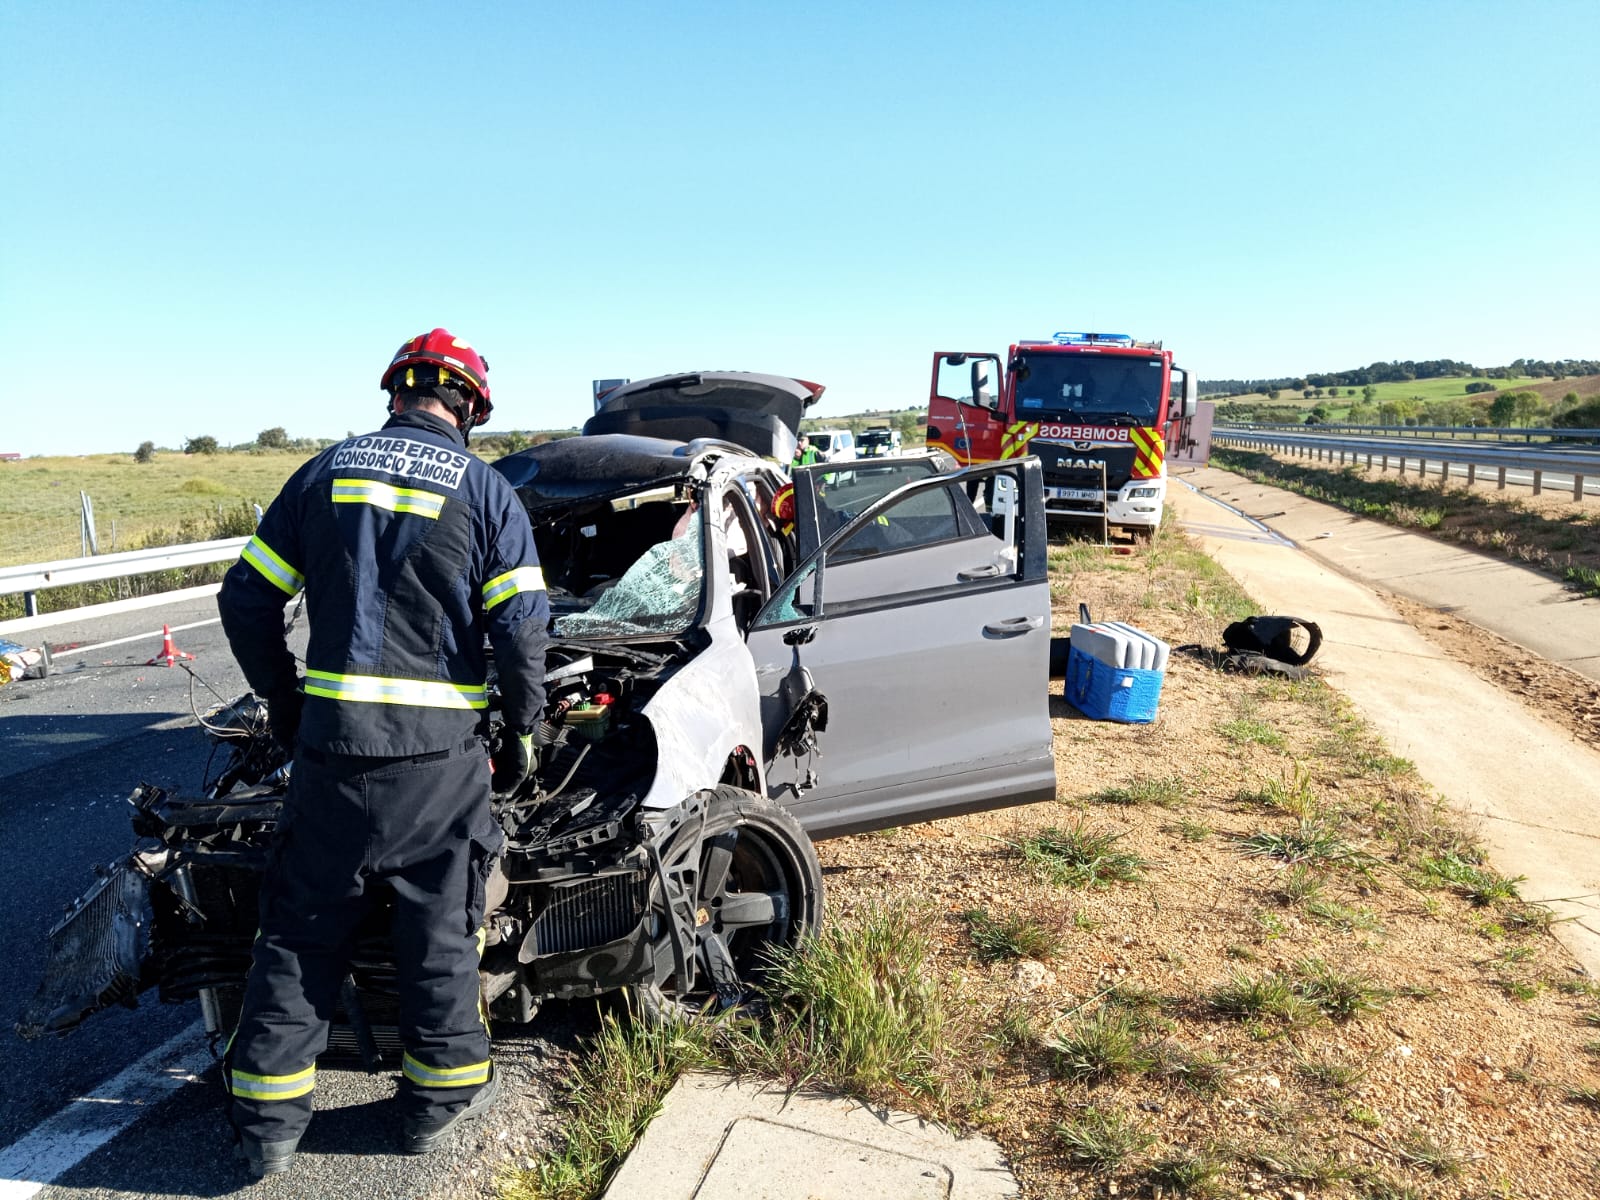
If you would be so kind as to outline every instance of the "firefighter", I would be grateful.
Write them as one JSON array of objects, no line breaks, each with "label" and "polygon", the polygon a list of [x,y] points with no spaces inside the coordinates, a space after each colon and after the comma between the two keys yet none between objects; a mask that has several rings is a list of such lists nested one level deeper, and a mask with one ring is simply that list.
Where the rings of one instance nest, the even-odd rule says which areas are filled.
[{"label": "firefighter", "polygon": [[[399,1093],[404,1151],[426,1154],[490,1104],[497,1087],[477,974],[487,878],[504,840],[490,813],[490,765],[483,739],[488,701],[485,636],[494,649],[506,730],[492,762],[496,791],[514,791],[539,765],[533,733],[542,711],[548,601],[527,516],[509,484],[466,450],[468,436],[491,412],[486,361],[465,342],[438,328],[404,343],[380,378],[391,416],[380,431],[341,442],[306,463],[289,479],[223,583],[218,605],[228,641],[252,688],[266,700],[274,735],[293,752],[292,777],[261,893],[260,924],[239,1022],[223,1061],[239,1152],[255,1176],[284,1172],[311,1117],[316,1058],[323,1051],[356,936],[380,894],[391,898],[403,1058]],[[304,587],[311,625],[303,680],[284,639],[283,605]]]}]

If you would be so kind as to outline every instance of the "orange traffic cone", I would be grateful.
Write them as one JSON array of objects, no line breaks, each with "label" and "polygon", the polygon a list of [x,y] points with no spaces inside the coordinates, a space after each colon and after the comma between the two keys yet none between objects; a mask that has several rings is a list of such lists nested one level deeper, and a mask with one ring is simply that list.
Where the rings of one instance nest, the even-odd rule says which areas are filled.
[{"label": "orange traffic cone", "polygon": [[169,668],[175,665],[177,659],[195,660],[195,655],[178,649],[174,645],[169,625],[163,624],[163,644],[160,652],[144,665],[151,666],[162,664]]}]

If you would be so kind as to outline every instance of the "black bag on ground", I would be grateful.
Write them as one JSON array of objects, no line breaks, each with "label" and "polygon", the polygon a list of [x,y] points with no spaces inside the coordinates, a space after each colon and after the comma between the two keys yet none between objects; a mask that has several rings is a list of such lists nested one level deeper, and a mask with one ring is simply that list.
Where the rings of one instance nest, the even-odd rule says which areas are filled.
[{"label": "black bag on ground", "polygon": [[[1224,643],[1235,653],[1259,654],[1279,662],[1298,667],[1309,663],[1319,650],[1323,636],[1318,624],[1300,618],[1279,616],[1256,616],[1229,625],[1223,632]],[[1306,645],[1301,651],[1295,648],[1296,630],[1304,631]]]}]

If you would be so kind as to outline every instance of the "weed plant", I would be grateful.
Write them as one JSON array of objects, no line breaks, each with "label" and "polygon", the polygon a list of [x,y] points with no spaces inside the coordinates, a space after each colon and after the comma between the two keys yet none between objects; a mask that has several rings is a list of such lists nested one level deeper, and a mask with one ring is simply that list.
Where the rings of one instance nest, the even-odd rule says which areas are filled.
[{"label": "weed plant", "polygon": [[1101,1173],[1109,1173],[1123,1167],[1130,1157],[1141,1152],[1156,1140],[1135,1120],[1120,1110],[1089,1105],[1077,1111],[1054,1128],[1056,1143],[1070,1160]]},{"label": "weed plant", "polygon": [[1392,992],[1379,986],[1365,976],[1338,971],[1319,958],[1311,957],[1302,960],[1292,968],[1296,977],[1295,990],[1307,1001],[1333,1020],[1340,1021],[1383,1008],[1392,996]]},{"label": "weed plant", "polygon": [[1396,1151],[1398,1157],[1409,1164],[1426,1170],[1438,1177],[1456,1179],[1461,1177],[1468,1162],[1467,1156],[1455,1148],[1435,1141],[1425,1133],[1418,1131],[1410,1135]]},{"label": "weed plant", "polygon": [[1296,1061],[1295,1068],[1298,1074],[1313,1085],[1337,1095],[1347,1091],[1367,1075],[1370,1066],[1352,1064],[1324,1056],[1314,1058],[1302,1057]]},{"label": "weed plant", "polygon": [[1080,1082],[1099,1083],[1131,1075],[1143,1075],[1157,1063],[1157,1055],[1144,1039],[1138,1019],[1125,1012],[1102,1008],[1089,1015],[1076,1019],[1068,1030],[1055,1036],[1049,1044],[1052,1073],[1058,1077]]},{"label": "weed plant", "polygon": [[1298,1139],[1259,1144],[1250,1151],[1249,1161],[1284,1180],[1322,1185],[1348,1179],[1353,1172],[1350,1166],[1318,1152],[1315,1148]]},{"label": "weed plant", "polygon": [[1342,932],[1377,932],[1382,928],[1376,916],[1370,909],[1360,906],[1350,906],[1336,901],[1314,898],[1303,904],[1303,910],[1311,917]]},{"label": "weed plant", "polygon": [[1201,1199],[1215,1195],[1223,1169],[1222,1163],[1207,1152],[1171,1152],[1156,1160],[1148,1170],[1148,1181],[1155,1188]]},{"label": "weed plant", "polygon": [[599,1194],[605,1179],[631,1148],[658,1111],[662,1100],[683,1071],[714,1064],[712,1024],[656,1025],[603,1012],[599,1033],[589,1041],[570,1081],[562,1146],[536,1160],[531,1168],[507,1179],[503,1193],[507,1200],[589,1200]]},{"label": "weed plant", "polygon": [[1345,841],[1333,823],[1322,819],[1302,819],[1295,828],[1287,831],[1260,831],[1238,839],[1241,850],[1250,856],[1275,858],[1291,864],[1316,864],[1326,866],[1353,866],[1365,870],[1370,868],[1368,858]]},{"label": "weed plant", "polygon": [[1452,888],[1465,897],[1475,906],[1484,907],[1519,898],[1518,885],[1525,880],[1526,876],[1504,877],[1477,862],[1470,861],[1453,852],[1435,856],[1422,856],[1418,862],[1418,868],[1425,885]]},{"label": "weed plant", "polygon": [[1050,827],[1023,840],[1019,847],[1026,863],[1057,885],[1077,888],[1106,886],[1113,882],[1136,882],[1141,878],[1145,860],[1135,854],[1115,848],[1125,833],[1094,828],[1081,821],[1067,828]]},{"label": "weed plant", "polygon": [[1165,808],[1180,807],[1184,799],[1184,785],[1181,778],[1174,776],[1156,778],[1143,778],[1135,780],[1124,786],[1107,788],[1083,798],[1090,803],[1095,803],[1137,806],[1147,805]]},{"label": "weed plant", "polygon": [[1313,786],[1311,773],[1302,765],[1297,764],[1289,778],[1271,780],[1258,789],[1240,789],[1235,796],[1237,802],[1283,812],[1308,820],[1318,817],[1322,810]]},{"label": "weed plant", "polygon": [[1273,892],[1285,903],[1296,906],[1318,901],[1325,891],[1325,884],[1319,872],[1302,863],[1293,865],[1279,877]]},{"label": "weed plant", "polygon": [[1272,748],[1282,748],[1285,743],[1284,736],[1266,722],[1258,718],[1250,717],[1240,717],[1218,725],[1218,732],[1228,740],[1238,745],[1258,744]]},{"label": "weed plant", "polygon": [[1026,959],[1044,960],[1054,956],[1060,949],[1061,939],[1058,933],[1035,922],[1015,917],[995,918],[982,909],[974,909],[962,914],[968,926],[968,933],[980,956],[987,961]]},{"label": "weed plant", "polygon": [[1205,1096],[1216,1096],[1225,1092],[1234,1073],[1225,1059],[1210,1053],[1193,1051],[1175,1042],[1169,1041],[1160,1044],[1156,1049],[1156,1060],[1151,1074],[1162,1081],[1195,1094]]}]

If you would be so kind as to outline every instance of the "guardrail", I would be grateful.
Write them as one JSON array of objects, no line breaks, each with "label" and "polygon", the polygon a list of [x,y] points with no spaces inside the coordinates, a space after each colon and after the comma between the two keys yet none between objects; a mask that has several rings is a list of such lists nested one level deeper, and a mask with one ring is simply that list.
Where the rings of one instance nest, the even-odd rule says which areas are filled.
[{"label": "guardrail", "polygon": [[1339,423],[1320,423],[1313,426],[1251,422],[1230,423],[1230,427],[1254,431],[1296,431],[1304,433],[1311,430],[1332,435],[1360,434],[1364,433],[1398,437],[1440,436],[1453,438],[1468,437],[1475,441],[1480,437],[1497,437],[1501,440],[1520,440],[1530,442],[1536,437],[1563,440],[1600,439],[1600,429],[1578,428],[1528,427],[1416,426],[1354,425]]},{"label": "guardrail", "polygon": [[38,616],[36,592],[49,588],[81,583],[96,582],[133,575],[226,561],[237,558],[248,541],[247,536],[210,541],[144,549],[19,566],[0,567],[0,595],[23,594],[27,616]]},{"label": "guardrail", "polygon": [[1396,440],[1365,439],[1304,433],[1305,427],[1292,427],[1300,432],[1286,433],[1218,426],[1212,432],[1213,444],[1286,451],[1299,456],[1343,464],[1348,456],[1352,464],[1365,457],[1368,469],[1377,463],[1385,471],[1393,458],[1403,476],[1409,462],[1417,462],[1420,475],[1426,479],[1428,462],[1440,463],[1442,477],[1448,477],[1452,465],[1465,466],[1467,483],[1475,483],[1479,466],[1497,470],[1499,489],[1505,489],[1507,470],[1531,472],[1533,494],[1541,493],[1546,472],[1572,478],[1573,499],[1583,500],[1586,477],[1600,478],[1600,451],[1544,451],[1528,447],[1499,447],[1435,444],[1398,445]]}]

